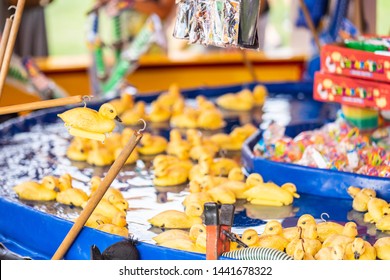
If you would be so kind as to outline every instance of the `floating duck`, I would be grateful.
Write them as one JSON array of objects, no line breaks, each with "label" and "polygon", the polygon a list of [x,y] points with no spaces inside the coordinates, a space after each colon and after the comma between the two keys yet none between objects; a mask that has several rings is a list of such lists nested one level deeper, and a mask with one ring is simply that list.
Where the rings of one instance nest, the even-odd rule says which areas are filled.
[{"label": "floating duck", "polygon": [[156,227],[166,228],[187,229],[191,228],[194,224],[202,224],[202,220],[201,218],[196,216],[194,217],[186,215],[185,213],[177,210],[167,210],[160,213],[149,219],[148,218],[148,222],[152,225]]},{"label": "floating duck", "polygon": [[24,200],[43,201],[50,201],[56,199],[57,193],[55,190],[57,188],[58,180],[53,176],[45,176],[40,183],[33,181],[24,182],[12,188],[16,193],[20,199]]},{"label": "floating duck", "polygon": [[88,199],[88,196],[86,192],[81,189],[72,187],[61,191],[57,194],[57,195],[56,199],[59,203],[67,205],[72,205],[77,207],[81,207]]},{"label": "floating duck", "polygon": [[168,91],[162,93],[158,96],[157,101],[162,104],[169,108],[172,108],[177,101],[178,103],[178,100],[182,100],[184,99],[182,95],[181,94],[179,86],[175,83],[169,86]]},{"label": "floating duck", "polygon": [[263,85],[256,85],[254,89],[253,88],[253,92],[254,102],[255,106],[262,106],[265,102],[266,99],[268,95],[268,91],[266,87]]},{"label": "floating duck", "polygon": [[[289,240],[290,241],[300,236],[302,231],[306,226],[311,225],[311,224],[316,225],[316,222],[313,216],[309,214],[304,214],[299,217],[299,218],[295,227],[291,227],[285,228],[283,230],[283,236]],[[317,235],[318,233],[318,227],[317,229]]]},{"label": "floating duck", "polygon": [[185,167],[178,165],[174,164],[176,165],[167,165],[169,166],[158,165],[154,170],[154,177],[153,181],[154,185],[159,186],[174,186],[183,184],[187,182],[188,180],[188,171]]},{"label": "floating duck", "polygon": [[216,101],[217,105],[222,108],[227,110],[240,111],[249,111],[253,108],[254,100],[252,93],[249,89],[244,89],[237,93],[231,93],[225,94],[217,98]]},{"label": "floating duck", "polygon": [[138,147],[138,152],[144,155],[154,155],[159,154],[165,152],[168,144],[168,142],[164,137],[156,135],[153,135],[149,133],[144,133],[143,136],[140,141]]},{"label": "floating duck", "polygon": [[304,241],[301,239],[300,238],[295,247],[295,249],[293,255],[294,260],[315,260],[314,256],[305,251],[304,246],[303,247]]},{"label": "floating duck", "polygon": [[179,106],[177,106],[177,107],[172,115],[171,119],[170,120],[170,125],[171,127],[180,128],[189,128],[189,129],[198,127],[198,112],[193,108],[185,108],[182,104],[183,108],[181,110]]},{"label": "floating duck", "polygon": [[67,126],[71,135],[96,140],[103,142],[107,136],[105,134],[113,131],[115,127],[115,123],[114,119],[118,121],[122,120],[119,118],[115,109],[112,105],[108,103],[104,103],[99,109],[99,111],[84,107],[85,108],[76,108],[68,110],[63,113],[57,115],[65,122],[65,126]]},{"label": "floating duck", "polygon": [[385,215],[379,220],[375,223],[376,229],[381,231],[386,232],[390,231],[390,215],[388,214],[386,215]]},{"label": "floating duck", "polygon": [[246,179],[246,183],[249,189],[255,186],[264,182],[263,177],[258,173],[251,173]]},{"label": "floating duck", "polygon": [[127,228],[126,227],[122,227],[111,224],[102,224],[98,226],[97,225],[96,229],[109,233],[120,236],[127,237],[129,236],[129,232]]},{"label": "floating duck", "polygon": [[333,247],[336,245],[341,245],[345,247],[347,244],[352,243],[354,239],[358,234],[357,227],[356,223],[352,222],[347,222],[349,223],[346,223],[341,234],[335,234],[331,235],[325,239],[322,245],[322,247]]},{"label": "floating duck", "polygon": [[197,246],[196,245],[193,241],[186,239],[176,239],[174,240],[169,240],[165,242],[159,244],[159,245],[164,247],[176,249],[185,251],[201,253],[204,253],[202,249]]},{"label": "floating duck", "polygon": [[185,239],[192,241],[187,231],[178,229],[171,229],[169,230],[163,231],[163,232],[152,238],[156,243],[156,244],[160,244],[166,242],[170,240]]},{"label": "floating duck", "polygon": [[[103,197],[104,198],[109,202],[119,209],[122,210],[127,210],[128,208],[128,203],[126,199],[124,197],[121,191],[113,187],[109,187],[106,191]],[[91,188],[90,186],[91,192],[90,197],[94,194],[100,185],[101,183],[101,178],[98,176],[93,176],[90,181]]]},{"label": "floating duck", "polygon": [[[211,189],[228,181],[229,180],[225,177],[206,175],[201,175],[206,173],[207,175],[208,171],[204,171],[204,173],[202,173],[194,179],[190,180],[189,185],[189,191],[192,193],[205,192]],[[200,169],[203,170],[209,170],[207,169]]]},{"label": "floating duck", "polygon": [[79,137],[74,137],[71,142],[66,152],[66,156],[70,159],[76,161],[86,161],[89,149],[90,149],[89,139],[87,139]]},{"label": "floating duck", "polygon": [[314,257],[317,260],[343,260],[345,251],[344,247],[340,245],[336,245],[335,247],[325,247],[320,249]]},{"label": "floating duck", "polygon": [[199,115],[197,119],[197,127],[202,129],[209,130],[214,130],[219,129],[225,127],[226,123],[224,120],[222,113],[219,110],[215,109],[208,109],[206,110],[202,110]]},{"label": "floating duck", "polygon": [[346,247],[345,252],[345,259],[348,260],[375,260],[376,258],[376,251],[374,247],[368,242],[359,237],[356,237],[353,242],[348,244]]},{"label": "floating duck", "polygon": [[373,246],[376,249],[377,257],[378,258],[382,260],[390,260],[390,237],[383,237],[378,239],[377,239]]},{"label": "floating duck", "polygon": [[202,205],[203,205],[208,202],[213,202],[212,197],[206,192],[197,192],[195,193],[191,193],[185,197],[182,203],[184,207],[191,203],[198,203]]},{"label": "floating duck", "polygon": [[146,103],[142,101],[139,101],[135,103],[134,107],[125,111],[121,115],[121,117],[123,124],[133,126],[137,125],[140,119],[141,119],[145,118],[146,112]]},{"label": "floating duck", "polygon": [[347,190],[350,195],[353,199],[352,205],[353,209],[359,212],[367,212],[368,210],[367,206],[368,202],[371,198],[376,197],[376,191],[372,189],[364,188],[363,189],[351,186]]},{"label": "floating duck", "polygon": [[245,243],[248,247],[258,247],[273,248],[282,251],[284,251],[288,243],[288,242],[283,236],[277,235],[263,235],[259,236],[256,230],[252,229],[246,229],[243,233],[241,239],[241,241]]},{"label": "floating duck", "polygon": [[291,183],[286,183],[280,187],[272,182],[265,183],[259,184],[255,186],[244,192],[244,196],[246,197],[248,201],[254,204],[261,205],[279,206],[288,205],[292,204],[294,197],[299,199],[299,195],[295,192],[297,191],[295,185]]},{"label": "floating duck", "polygon": [[390,214],[390,205],[385,200],[378,198],[374,197],[369,200],[367,204],[367,208],[368,212],[364,214],[364,222],[372,223],[376,223],[377,222],[386,214]]},{"label": "floating duck", "polygon": [[111,219],[110,218],[103,215],[102,214],[92,213],[84,225],[90,227],[95,228],[100,225],[102,224],[111,223]]},{"label": "floating duck", "polygon": [[232,191],[237,199],[245,199],[246,197],[243,193],[248,189],[248,185],[244,182],[243,181],[245,180],[245,176],[242,171],[242,169],[238,167],[237,167],[230,170],[227,181],[217,186],[219,187],[223,187],[228,189]]},{"label": "floating duck", "polygon": [[160,244],[170,240],[181,239],[186,239],[193,242],[197,239],[199,235],[206,232],[205,226],[201,224],[195,224],[190,228],[189,232],[184,230],[176,229],[172,229],[164,231],[156,236],[152,238],[157,244]]},{"label": "floating duck", "polygon": [[149,113],[146,117],[146,119],[154,123],[166,122],[170,119],[171,115],[171,110],[166,105],[161,103],[162,102],[155,101],[151,103],[151,109]]},{"label": "floating duck", "polygon": [[212,198],[214,202],[220,203],[223,204],[234,204],[236,201],[236,196],[234,192],[227,188],[223,187],[216,187],[209,189],[207,192]]},{"label": "floating duck", "polygon": [[303,247],[305,252],[313,256],[321,249],[321,243],[318,239],[317,240],[318,236],[317,228],[315,224],[312,224],[308,225],[304,228],[298,227],[301,231],[300,236],[296,238],[295,238],[289,242],[286,248],[286,253],[291,256],[293,256],[297,245],[299,246],[299,243],[303,241]]},{"label": "floating duck", "polygon": [[188,202],[185,207],[185,213],[189,216],[201,216],[203,213],[204,208],[204,204],[199,203],[201,202],[197,202],[193,201],[195,202]]},{"label": "floating duck", "polygon": [[117,98],[110,101],[109,102],[115,109],[118,115],[120,115],[126,110],[131,109],[134,105],[134,99],[132,94],[126,93],[122,93],[124,94],[121,94],[120,98]]},{"label": "floating duck", "polygon": [[[115,217],[124,215],[125,213],[124,211],[118,208],[107,200],[108,199],[102,198],[92,213],[104,215],[112,220]],[[82,209],[83,208],[86,206],[87,202],[86,202],[82,205]]]},{"label": "floating duck", "polygon": [[337,234],[342,234],[343,230],[344,230],[344,226],[338,223],[330,221],[324,221],[326,222],[321,222],[317,224],[318,238],[321,242],[324,242],[330,235]]},{"label": "floating duck", "polygon": [[112,164],[114,161],[114,156],[110,150],[103,144],[97,141],[91,141],[91,149],[88,153],[87,159],[87,163],[97,166],[106,166]]}]

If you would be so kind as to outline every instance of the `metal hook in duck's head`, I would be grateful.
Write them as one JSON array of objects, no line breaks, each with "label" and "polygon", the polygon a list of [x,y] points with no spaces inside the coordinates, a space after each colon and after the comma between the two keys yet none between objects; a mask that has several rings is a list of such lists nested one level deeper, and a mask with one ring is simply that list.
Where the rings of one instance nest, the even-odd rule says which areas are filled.
[{"label": "metal hook in duck's head", "polygon": [[327,216],[327,220],[328,218],[329,220],[330,216],[328,213],[322,213],[320,217],[323,222],[324,222],[328,221],[322,217],[324,216]]},{"label": "metal hook in duck's head", "polygon": [[143,128],[139,129],[138,131],[139,133],[144,131],[145,130],[147,125],[144,119],[141,119],[138,121],[143,122],[144,125]]}]

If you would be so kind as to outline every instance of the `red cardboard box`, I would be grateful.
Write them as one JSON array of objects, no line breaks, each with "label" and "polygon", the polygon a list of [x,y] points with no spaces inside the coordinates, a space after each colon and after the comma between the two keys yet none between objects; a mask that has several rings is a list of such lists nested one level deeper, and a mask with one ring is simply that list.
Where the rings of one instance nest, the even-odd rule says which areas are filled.
[{"label": "red cardboard box", "polygon": [[321,70],[328,73],[352,77],[356,77],[369,80],[390,83],[390,56],[382,55],[371,52],[353,49],[337,45],[326,45],[322,48],[320,57],[321,61]]},{"label": "red cardboard box", "polygon": [[326,102],[332,102],[359,107],[363,107],[376,108],[380,110],[390,110],[390,83],[382,83],[364,80],[362,79],[355,79],[343,76],[325,73],[323,72],[316,72],[314,82],[313,96],[315,100]]}]

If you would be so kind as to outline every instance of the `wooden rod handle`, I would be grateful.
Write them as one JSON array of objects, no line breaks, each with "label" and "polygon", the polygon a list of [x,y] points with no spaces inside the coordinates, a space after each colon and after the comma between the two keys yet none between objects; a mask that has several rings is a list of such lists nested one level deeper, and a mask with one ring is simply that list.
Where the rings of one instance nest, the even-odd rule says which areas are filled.
[{"label": "wooden rod handle", "polygon": [[2,35],[0,45],[0,68],[3,63],[3,59],[5,54],[6,48],[10,33],[12,22],[13,21],[9,18],[7,18],[5,24]]},{"label": "wooden rod handle", "polygon": [[29,103],[0,107],[0,115],[8,114],[13,113],[25,111],[30,111],[40,109],[69,105],[76,104],[82,102],[86,96],[76,95],[78,96],[73,96],[42,101],[33,102]]},{"label": "wooden rod handle", "polygon": [[5,81],[8,71],[16,39],[22,17],[23,11],[25,4],[25,0],[18,0],[18,2],[16,8],[10,31],[10,35],[8,40],[4,57],[3,62],[1,65],[0,76],[0,99],[2,93]]},{"label": "wooden rod handle", "polygon": [[125,146],[120,154],[117,159],[113,163],[105,177],[96,191],[88,201],[85,207],[76,221],[53,256],[51,260],[58,260],[62,259],[82,229],[88,219],[96,207],[103,197],[105,193],[118,174],[128,158],[131,154],[138,143],[142,137],[142,133],[136,131]]}]

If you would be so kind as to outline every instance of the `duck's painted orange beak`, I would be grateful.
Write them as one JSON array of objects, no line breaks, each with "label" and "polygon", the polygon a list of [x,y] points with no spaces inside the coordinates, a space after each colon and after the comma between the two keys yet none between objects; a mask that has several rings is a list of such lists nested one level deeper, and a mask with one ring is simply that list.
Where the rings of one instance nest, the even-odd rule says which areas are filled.
[{"label": "duck's painted orange beak", "polygon": [[116,120],[119,122],[123,122],[122,121],[119,117],[120,116],[116,116],[115,119]]}]

